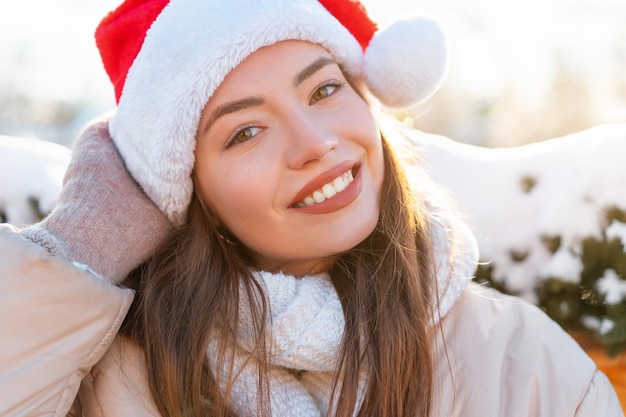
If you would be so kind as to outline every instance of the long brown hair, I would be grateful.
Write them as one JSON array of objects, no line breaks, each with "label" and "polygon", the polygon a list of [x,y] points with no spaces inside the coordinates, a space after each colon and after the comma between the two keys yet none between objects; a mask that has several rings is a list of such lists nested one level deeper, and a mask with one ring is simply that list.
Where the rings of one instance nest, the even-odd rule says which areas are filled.
[{"label": "long brown hair", "polygon": [[[237,250],[220,238],[212,217],[194,195],[190,206],[188,222],[167,245],[131,276],[125,283],[137,290],[136,299],[121,331],[144,349],[149,383],[155,403],[164,417],[236,416],[228,405],[233,376],[221,371],[232,369],[234,359],[227,348],[236,342],[241,288],[252,310],[257,343],[254,354],[259,361],[257,416],[270,416],[268,392],[266,330],[264,325],[268,307],[261,288],[250,271],[251,264],[244,250]],[[388,140],[383,138],[385,173],[379,221],[373,233],[356,247],[339,257],[329,272],[342,303],[346,323],[334,385],[331,404],[336,404],[336,417],[351,417],[359,402],[359,371],[366,368],[368,377],[358,417],[430,416],[433,391],[432,349],[433,339],[429,326],[433,315],[434,268],[425,210],[419,197],[411,192],[402,164]],[[210,369],[205,355],[209,340],[217,341],[219,354],[215,363],[223,364],[221,370]]]}]

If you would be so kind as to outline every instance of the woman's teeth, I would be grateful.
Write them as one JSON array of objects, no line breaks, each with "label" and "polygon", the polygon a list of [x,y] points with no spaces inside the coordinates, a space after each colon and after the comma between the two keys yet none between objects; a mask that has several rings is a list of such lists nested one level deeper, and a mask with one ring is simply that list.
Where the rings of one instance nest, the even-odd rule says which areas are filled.
[{"label": "woman's teeth", "polygon": [[320,203],[330,198],[343,191],[354,179],[351,171],[351,169],[325,185],[308,196],[301,202],[293,205],[297,208],[301,208],[309,206],[313,204]]}]

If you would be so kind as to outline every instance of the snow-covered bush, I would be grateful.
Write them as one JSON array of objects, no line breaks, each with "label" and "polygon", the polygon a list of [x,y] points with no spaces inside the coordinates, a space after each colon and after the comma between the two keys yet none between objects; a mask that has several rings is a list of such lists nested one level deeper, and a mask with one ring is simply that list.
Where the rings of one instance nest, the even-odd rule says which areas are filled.
[{"label": "snow-covered bush", "polygon": [[540,306],[565,327],[588,329],[603,341],[608,352],[613,354],[626,348],[626,124],[604,125],[564,137],[519,147],[491,149],[458,143],[444,137],[417,133],[410,136],[421,147],[425,163],[432,176],[446,187],[457,200],[461,211],[466,215],[477,235],[482,263],[477,272],[476,281],[487,283],[505,292],[518,295]]},{"label": "snow-covered bush", "polygon": [[33,223],[51,211],[58,197],[62,184],[63,175],[69,162],[70,150],[64,146],[41,140],[4,136],[0,136],[0,222],[9,222],[19,227]]}]

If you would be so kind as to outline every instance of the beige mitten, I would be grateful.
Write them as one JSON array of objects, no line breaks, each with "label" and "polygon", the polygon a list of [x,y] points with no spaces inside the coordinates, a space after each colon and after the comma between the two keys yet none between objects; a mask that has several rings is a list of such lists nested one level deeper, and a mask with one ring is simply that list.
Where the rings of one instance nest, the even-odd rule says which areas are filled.
[{"label": "beige mitten", "polygon": [[71,160],[65,175],[63,188],[56,206],[50,215],[40,222],[21,230],[20,234],[47,249],[51,254],[61,256],[71,261],[82,263],[111,282],[118,283],[131,271],[149,257],[160,244],[172,234],[174,227],[145,194],[128,172],[109,134],[107,117],[94,121],[85,128],[75,143]]}]

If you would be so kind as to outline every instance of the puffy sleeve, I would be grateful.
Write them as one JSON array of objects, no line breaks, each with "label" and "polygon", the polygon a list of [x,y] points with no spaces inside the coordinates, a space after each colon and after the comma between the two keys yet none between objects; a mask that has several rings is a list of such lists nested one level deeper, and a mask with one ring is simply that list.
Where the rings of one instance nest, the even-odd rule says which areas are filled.
[{"label": "puffy sleeve", "polygon": [[106,354],[92,369],[88,376],[84,379],[79,392],[79,397],[84,417],[113,417],[122,416],[145,417],[161,417],[152,397],[149,386],[143,350],[125,337],[118,335]]},{"label": "puffy sleeve", "polygon": [[113,340],[127,312],[133,297],[132,290],[119,288],[97,277],[83,267],[49,255],[45,250],[18,235],[14,229],[7,225],[0,225],[0,416],[65,416],[74,402],[82,380],[106,352]]},{"label": "puffy sleeve", "polygon": [[610,382],[606,376],[601,371],[596,371],[588,387],[588,389],[576,412],[576,417],[591,417],[600,415],[612,417],[624,416],[621,407]]},{"label": "puffy sleeve", "polygon": [[615,391],[604,374],[598,371],[595,364],[575,341],[565,331],[538,308],[518,298],[504,295],[496,291],[472,284],[467,288],[443,321],[439,330],[435,359],[438,396],[435,401],[435,409],[440,410],[438,416],[568,417],[596,416],[617,417],[623,416]]}]

